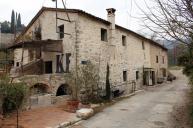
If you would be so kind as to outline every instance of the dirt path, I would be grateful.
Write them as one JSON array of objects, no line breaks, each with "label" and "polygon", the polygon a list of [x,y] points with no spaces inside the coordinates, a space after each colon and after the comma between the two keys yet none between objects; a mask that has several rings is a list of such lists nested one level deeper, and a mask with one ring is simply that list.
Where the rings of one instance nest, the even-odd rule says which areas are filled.
[{"label": "dirt path", "polygon": [[[54,105],[56,106],[42,107],[38,108],[27,111],[21,112],[19,115],[19,125],[23,127],[21,128],[39,128],[54,127],[66,121],[69,121],[73,119],[76,119],[76,115],[73,113],[71,113],[64,111],[64,109],[63,105]],[[9,115],[11,116],[7,118],[2,121],[0,125],[0,128],[16,128],[16,114],[12,114],[13,115]]]},{"label": "dirt path", "polygon": [[159,86],[147,88],[146,91],[139,94],[130,98],[123,100],[99,113],[93,117],[88,120],[81,122],[72,128],[190,128],[186,122],[186,112],[185,108],[186,100],[189,89],[190,90],[187,84],[187,78],[182,74],[180,70],[177,71],[171,71],[177,76],[177,80],[171,83],[163,84]]}]

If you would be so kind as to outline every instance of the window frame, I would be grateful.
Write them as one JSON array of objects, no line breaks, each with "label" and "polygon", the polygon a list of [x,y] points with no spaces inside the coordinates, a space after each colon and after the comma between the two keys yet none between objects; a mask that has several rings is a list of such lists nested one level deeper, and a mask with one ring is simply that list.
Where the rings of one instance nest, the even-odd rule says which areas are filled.
[{"label": "window frame", "polygon": [[145,50],[145,44],[143,40],[142,43],[142,49]]},{"label": "window frame", "polygon": [[156,63],[159,63],[159,58],[157,54],[156,57]]},{"label": "window frame", "polygon": [[126,44],[127,40],[125,35],[122,35],[122,46],[126,46]]},{"label": "window frame", "polygon": [[126,82],[127,80],[127,71],[124,70],[123,73],[123,81]]},{"label": "window frame", "polygon": [[140,79],[139,78],[139,71],[136,71],[136,80]]},{"label": "window frame", "polygon": [[107,29],[103,28],[101,28],[101,41],[109,42],[108,41],[108,34]]},{"label": "window frame", "polygon": [[[62,25],[58,26],[59,32],[59,38],[62,39],[64,38],[64,25],[63,23]],[[61,27],[63,30],[63,31],[61,31]]]},{"label": "window frame", "polygon": [[16,62],[16,67],[20,67],[20,62]]}]

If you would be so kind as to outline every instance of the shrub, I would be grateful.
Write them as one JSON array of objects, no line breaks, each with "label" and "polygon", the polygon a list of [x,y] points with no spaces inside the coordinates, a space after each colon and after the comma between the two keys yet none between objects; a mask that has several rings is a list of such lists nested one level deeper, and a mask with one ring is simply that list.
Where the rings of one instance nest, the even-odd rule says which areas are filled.
[{"label": "shrub", "polygon": [[192,64],[189,64],[185,65],[185,66],[183,70],[183,73],[188,76],[190,76],[193,72],[193,65]]},{"label": "shrub", "polygon": [[[80,95],[80,98],[81,102],[86,104],[87,103],[99,102],[100,100],[99,96],[98,91],[99,78],[98,69],[95,65],[90,62],[87,62],[87,64],[79,66],[76,71],[73,71],[69,76],[67,80],[67,82],[71,84],[73,89],[72,88],[73,92],[73,95],[76,95],[73,97],[77,98],[78,95]],[[76,83],[75,84],[75,79],[76,79]],[[76,85],[77,82],[78,85]],[[76,94],[74,94],[75,91]],[[80,93],[82,94],[78,94],[79,93]]]},{"label": "shrub", "polygon": [[1,76],[0,83],[0,96],[2,101],[2,105],[1,107],[3,111],[4,114],[11,112],[14,110],[16,110],[21,107],[22,104],[27,94],[27,88],[24,83],[11,83],[8,77],[6,76],[2,77]]}]

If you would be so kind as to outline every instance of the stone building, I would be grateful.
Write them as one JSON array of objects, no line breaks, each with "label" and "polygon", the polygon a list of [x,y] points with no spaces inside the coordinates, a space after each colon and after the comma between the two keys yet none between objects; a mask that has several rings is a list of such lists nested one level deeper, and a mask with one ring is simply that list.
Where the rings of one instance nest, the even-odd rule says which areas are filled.
[{"label": "stone building", "polygon": [[4,47],[3,48],[10,45],[14,42],[14,34],[8,33],[0,33],[0,47]]},{"label": "stone building", "polygon": [[13,62],[12,57],[13,56],[9,54],[9,56],[6,50],[6,46],[7,47],[13,44],[14,40],[14,34],[8,33],[2,33],[1,30],[1,24],[0,26],[0,76],[5,73],[9,72],[9,71],[11,67]]},{"label": "stone building", "polygon": [[[51,97],[49,101],[53,102],[54,97],[59,95],[59,91],[66,95],[65,88],[72,86],[65,82],[65,77],[61,77],[77,68],[77,66],[87,64],[88,60],[98,67],[100,79],[100,89],[105,90],[107,66],[108,64],[110,68],[110,81],[112,92],[117,91],[125,91],[125,93],[131,92],[134,88],[138,89],[143,85],[151,85],[156,84],[158,78],[162,78],[167,76],[167,49],[163,46],[132,31],[115,24],[115,9],[111,8],[107,10],[107,20],[102,19],[81,10],[75,9],[61,9],[47,8],[43,7],[32,20],[21,34],[16,40],[17,43],[10,47],[10,49],[14,49],[14,66],[11,72],[12,77],[23,79],[28,82],[30,87],[37,88],[39,92],[49,93]],[[24,76],[19,76],[24,73]],[[58,100],[57,96],[54,98]]]}]

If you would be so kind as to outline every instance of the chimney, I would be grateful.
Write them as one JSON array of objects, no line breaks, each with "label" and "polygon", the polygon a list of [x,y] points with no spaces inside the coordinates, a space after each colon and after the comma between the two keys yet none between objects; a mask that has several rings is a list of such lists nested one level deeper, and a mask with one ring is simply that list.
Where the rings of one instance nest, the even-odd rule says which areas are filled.
[{"label": "chimney", "polygon": [[108,15],[107,14],[107,19],[111,24],[111,29],[115,29],[115,15],[116,9],[112,8],[108,8],[107,10],[106,8]]}]

